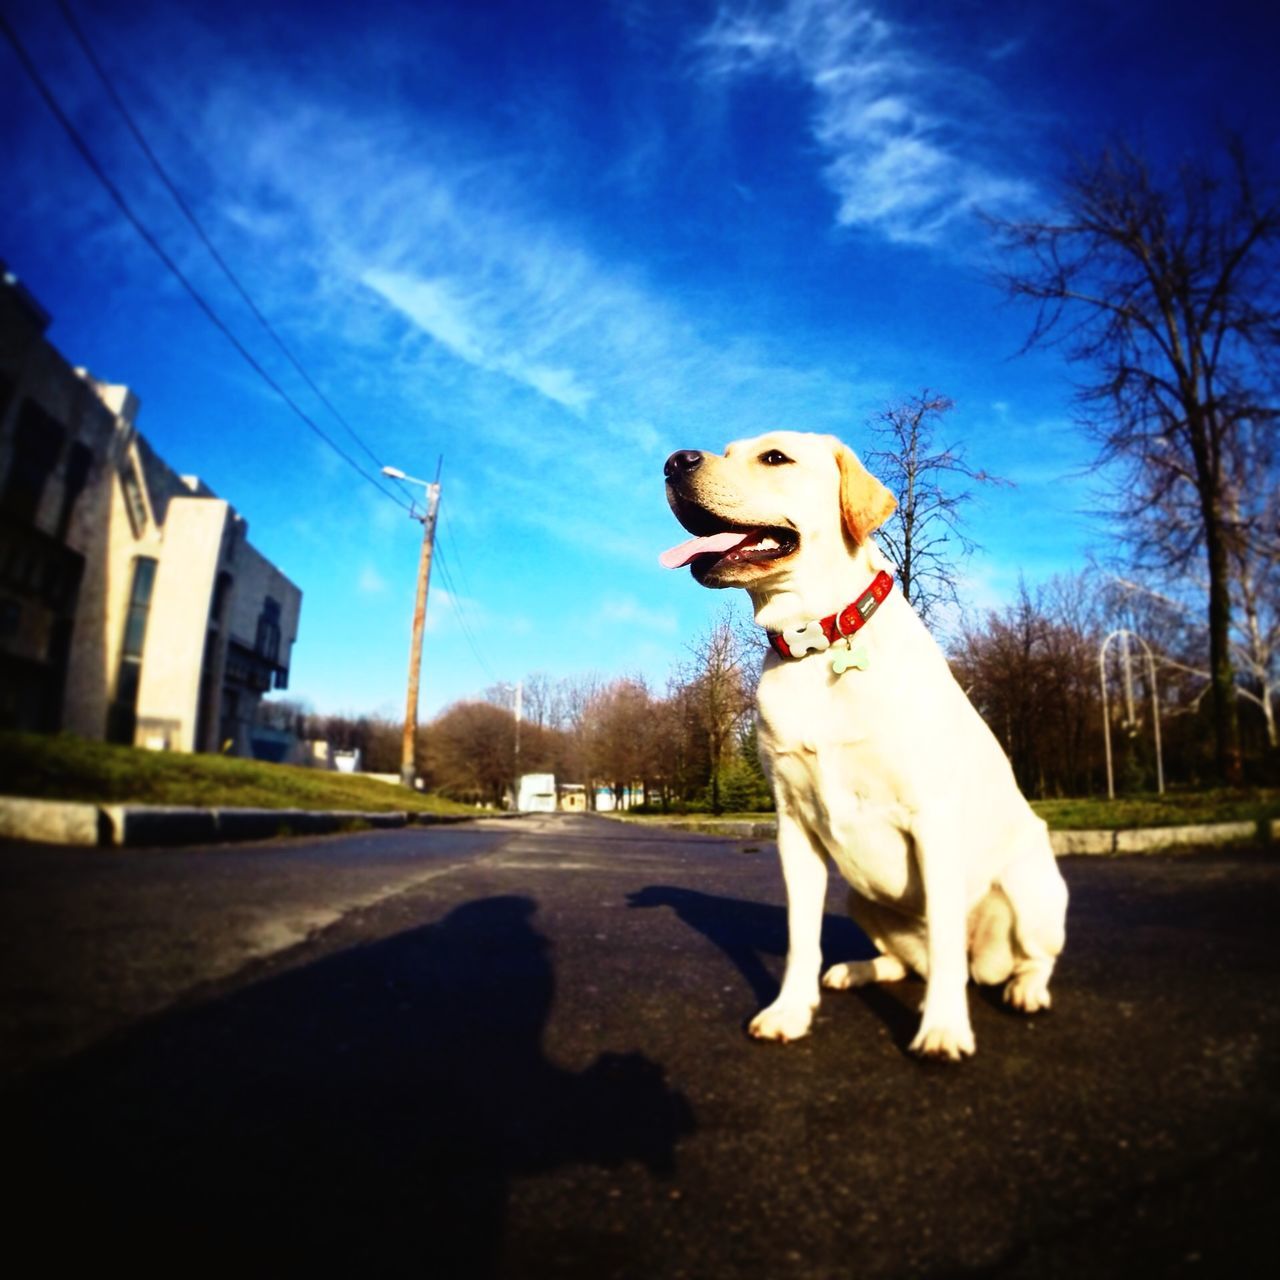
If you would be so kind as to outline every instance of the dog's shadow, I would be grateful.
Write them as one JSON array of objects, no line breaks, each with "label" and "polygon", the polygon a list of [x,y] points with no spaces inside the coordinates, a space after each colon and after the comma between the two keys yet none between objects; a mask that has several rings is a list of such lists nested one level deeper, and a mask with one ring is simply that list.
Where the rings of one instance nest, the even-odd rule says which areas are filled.
[{"label": "dog's shadow", "polygon": [[[508,1195],[512,1179],[567,1165],[615,1166],[637,1160],[658,1175],[672,1171],[677,1142],[695,1127],[689,1103],[666,1083],[662,1067],[640,1054],[601,1054],[586,1070],[568,1070],[547,1058],[542,1038],[556,987],[549,943],[534,927],[535,902],[524,897],[491,897],[462,905],[441,921],[345,951],[185,1010],[168,1013],[0,1095],[7,1155],[23,1189],[8,1202],[14,1227],[48,1261],[127,1259],[134,1274],[157,1274],[164,1259],[175,1269],[344,1270],[376,1276],[418,1272],[479,1278],[499,1273]],[[37,1227],[50,1205],[69,1209],[69,1228],[53,1236]]]},{"label": "dog's shadow", "polygon": [[[744,1028],[756,1011],[774,1000],[780,988],[778,959],[786,956],[788,936],[786,910],[780,906],[721,896],[673,886],[651,886],[629,895],[627,904],[634,909],[669,908],[682,921],[714,943],[735,966],[751,990],[756,1006],[743,1019]],[[826,993],[826,999],[839,999],[843,995],[855,996],[884,1023],[896,1045],[905,1053],[918,1027],[919,984],[910,981],[889,986],[868,985],[847,993]],[[824,969],[833,963],[874,958],[878,950],[850,917],[827,912],[823,917],[821,940]]]}]

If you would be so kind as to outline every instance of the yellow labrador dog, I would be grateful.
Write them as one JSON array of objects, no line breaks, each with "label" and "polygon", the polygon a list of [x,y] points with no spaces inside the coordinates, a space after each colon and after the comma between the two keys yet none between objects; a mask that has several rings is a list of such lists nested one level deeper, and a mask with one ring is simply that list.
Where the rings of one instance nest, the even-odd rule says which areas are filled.
[{"label": "yellow labrador dog", "polygon": [[820,998],[820,930],[830,857],[848,882],[850,914],[882,953],[870,962],[836,964],[821,975],[822,986],[837,989],[902,979],[913,970],[926,980],[920,1027],[910,1048],[927,1057],[956,1060],[974,1051],[966,981],[1004,985],[1004,1001],[1028,1014],[1050,1007],[1049,979],[1064,942],[1067,894],[1044,827],[1020,793],[1003,750],[950,674],[945,658],[892,579],[892,568],[870,536],[894,511],[895,499],[835,437],[781,431],[730,445],[722,455],[689,450],[673,454],[665,465],[668,499],[676,517],[694,537],[661,557],[665,567],[688,566],[704,587],[744,587],[771,642],[758,690],[759,746],[777,803],[779,851],[788,899],[789,947],[780,995],[749,1024],[753,1037],[786,1042],[806,1035]]}]

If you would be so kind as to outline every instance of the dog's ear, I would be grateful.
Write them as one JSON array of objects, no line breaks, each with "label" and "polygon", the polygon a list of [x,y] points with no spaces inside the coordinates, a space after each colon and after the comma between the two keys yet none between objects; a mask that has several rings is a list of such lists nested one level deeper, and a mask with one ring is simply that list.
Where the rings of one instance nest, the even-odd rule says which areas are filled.
[{"label": "dog's ear", "polygon": [[837,442],[836,457],[840,473],[840,497],[844,524],[854,541],[860,544],[892,515],[897,505],[896,499],[887,487],[868,472],[851,449],[842,443]]}]

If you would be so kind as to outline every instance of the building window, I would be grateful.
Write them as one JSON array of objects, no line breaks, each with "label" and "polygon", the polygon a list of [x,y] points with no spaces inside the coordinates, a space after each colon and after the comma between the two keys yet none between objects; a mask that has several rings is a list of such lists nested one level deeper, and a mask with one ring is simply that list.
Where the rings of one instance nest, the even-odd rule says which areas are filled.
[{"label": "building window", "polygon": [[75,503],[84,489],[91,469],[93,458],[91,450],[79,441],[74,441],[69,448],[65,472],[63,498],[57,530],[55,535],[59,541],[65,541]]},{"label": "building window", "polygon": [[210,610],[210,627],[216,629],[221,629],[225,621],[225,616],[227,600],[234,583],[233,575],[224,571],[218,574]]},{"label": "building window", "polygon": [[2,497],[3,508],[18,521],[34,524],[45,486],[61,453],[66,434],[65,429],[47,412],[32,400],[25,400],[21,406],[14,436],[12,458]]},{"label": "building window", "polygon": [[141,483],[134,461],[130,458],[122,468],[119,474],[127,513],[135,539],[140,538],[147,527],[148,520],[146,504],[143,497]]},{"label": "building window", "polygon": [[281,637],[280,620],[280,605],[274,598],[266,597],[258,622],[255,649],[256,653],[274,666],[278,666]]},{"label": "building window", "polygon": [[133,742],[142,660],[148,619],[157,565],[157,561],[149,557],[137,557],[134,561],[134,573],[117,674],[115,696],[111,709],[108,736],[110,740],[129,743]]},{"label": "building window", "polygon": [[157,561],[149,557],[137,557],[134,562],[134,574],[129,606],[126,621],[122,657],[128,657],[140,662],[142,657],[146,628],[157,565]]}]

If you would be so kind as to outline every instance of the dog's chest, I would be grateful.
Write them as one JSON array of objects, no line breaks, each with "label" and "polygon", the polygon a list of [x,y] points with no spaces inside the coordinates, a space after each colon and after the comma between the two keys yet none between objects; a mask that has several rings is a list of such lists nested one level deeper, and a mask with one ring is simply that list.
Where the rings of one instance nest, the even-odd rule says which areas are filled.
[{"label": "dog's chest", "polygon": [[836,864],[845,880],[864,897],[912,909],[919,891],[909,832],[909,812],[894,765],[895,743],[879,718],[892,711],[890,704],[872,691],[844,690],[844,696],[826,700],[825,714],[815,719],[804,712],[815,704],[792,688],[762,688],[760,702],[760,742],[766,768],[771,776],[780,810],[799,821]]}]

